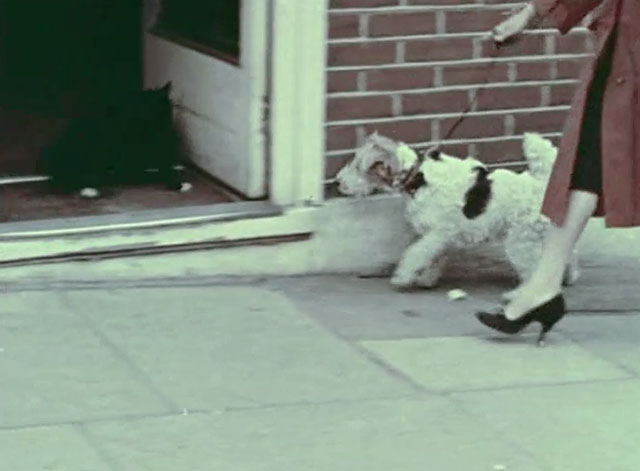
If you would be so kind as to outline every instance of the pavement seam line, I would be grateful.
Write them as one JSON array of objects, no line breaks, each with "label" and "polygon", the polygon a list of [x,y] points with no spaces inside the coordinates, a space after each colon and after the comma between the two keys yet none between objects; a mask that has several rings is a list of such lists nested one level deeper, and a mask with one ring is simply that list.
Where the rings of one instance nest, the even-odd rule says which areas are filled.
[{"label": "pavement seam line", "polygon": [[454,389],[446,391],[445,395],[461,394],[468,394],[492,392],[498,392],[528,389],[537,389],[554,388],[578,385],[593,384],[602,384],[619,382],[636,381],[639,379],[635,376],[625,376],[625,377],[598,379],[580,380],[551,383],[537,383],[533,384],[529,383],[523,383],[497,387],[476,388],[464,389]]},{"label": "pavement seam line", "polygon": [[595,357],[606,363],[623,371],[628,374],[632,377],[636,379],[640,377],[638,373],[625,365],[615,360],[606,357],[600,353],[587,348],[578,340],[570,333],[566,333],[563,329],[562,334],[566,339],[575,344],[575,345],[588,352]]},{"label": "pavement seam line", "polygon": [[[454,405],[463,413],[479,424],[484,424],[486,428],[490,429],[496,436],[500,438],[503,443],[509,444],[531,459],[533,463],[539,464],[540,459],[544,460],[543,455],[542,457],[530,450],[525,446],[507,434],[506,435],[491,421],[489,419],[478,414],[468,408],[458,399],[452,396],[446,396],[450,401]],[[541,466],[540,469],[552,469],[552,463],[545,462],[545,466]]]},{"label": "pavement seam line", "polygon": [[66,293],[63,292],[61,298],[71,312],[83,322],[103,345],[109,351],[119,360],[130,369],[133,374],[133,379],[144,385],[162,404],[166,408],[170,411],[182,411],[182,408],[160,390],[146,373],[123,351],[96,325],[88,317],[74,309],[70,300]]},{"label": "pavement seam line", "polygon": [[432,396],[407,394],[409,395],[382,397],[336,400],[312,402],[307,401],[284,403],[279,404],[275,403],[252,406],[229,406],[218,409],[189,409],[186,415],[183,411],[152,414],[131,414],[97,418],[85,420],[74,420],[16,425],[12,426],[0,426],[0,432],[7,432],[45,428],[76,426],[87,427],[100,424],[124,422],[136,422],[148,420],[174,418],[188,416],[213,416],[226,413],[254,412],[264,410],[276,410],[285,408],[319,406],[352,405],[371,403],[403,401],[407,400],[418,401],[427,401],[433,398]]},{"label": "pavement seam line", "polygon": [[120,469],[116,462],[112,458],[99,444],[94,438],[91,434],[86,428],[84,424],[80,423],[75,423],[71,425],[77,432],[98,455],[102,461],[106,464],[107,467],[113,471],[117,471]]},{"label": "pavement seam line", "polygon": [[364,358],[368,363],[372,364],[394,379],[411,387],[414,391],[435,396],[441,396],[440,392],[429,389],[415,381],[411,377],[387,363],[376,355],[366,349],[357,342],[352,342],[346,337],[335,331],[314,317],[308,314],[306,310],[298,307],[297,303],[286,294],[278,291],[271,287],[264,287],[270,291],[275,292],[286,297],[297,309],[305,318],[334,338],[345,345],[359,356]]}]

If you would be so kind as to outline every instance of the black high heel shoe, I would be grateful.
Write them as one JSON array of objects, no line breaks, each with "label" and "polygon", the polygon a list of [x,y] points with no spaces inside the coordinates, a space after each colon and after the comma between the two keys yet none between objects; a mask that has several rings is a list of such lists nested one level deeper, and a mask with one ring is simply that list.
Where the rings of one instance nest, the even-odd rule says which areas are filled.
[{"label": "black high heel shoe", "polygon": [[566,306],[562,294],[559,294],[545,303],[529,311],[519,318],[514,320],[507,319],[505,315],[502,307],[500,307],[494,312],[480,312],[476,313],[476,317],[485,325],[493,329],[506,334],[516,334],[520,332],[532,322],[539,322],[542,326],[537,342],[540,347],[544,346],[544,339],[546,335],[553,327],[566,313]]}]

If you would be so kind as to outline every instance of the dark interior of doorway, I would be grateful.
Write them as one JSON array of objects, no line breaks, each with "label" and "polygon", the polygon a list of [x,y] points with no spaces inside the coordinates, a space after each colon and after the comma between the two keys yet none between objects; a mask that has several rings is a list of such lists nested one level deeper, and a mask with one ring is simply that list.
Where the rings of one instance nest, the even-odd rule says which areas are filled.
[{"label": "dark interior of doorway", "polygon": [[[69,119],[114,96],[142,89],[142,0],[115,1],[111,0],[0,0],[0,181],[6,181],[8,177],[26,177],[27,181],[36,174],[40,151],[57,136]],[[119,189],[110,196],[96,200],[88,200],[73,196],[60,196],[49,193],[43,183],[0,184],[0,222],[102,214],[226,202],[239,199],[196,169],[187,168],[187,173],[194,189],[186,193],[173,193],[160,186],[151,184]]]}]

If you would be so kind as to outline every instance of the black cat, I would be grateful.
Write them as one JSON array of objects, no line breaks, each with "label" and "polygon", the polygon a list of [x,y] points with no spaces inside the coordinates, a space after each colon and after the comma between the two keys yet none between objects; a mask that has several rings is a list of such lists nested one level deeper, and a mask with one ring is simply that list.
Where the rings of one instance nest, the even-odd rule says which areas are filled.
[{"label": "black cat", "polygon": [[41,163],[43,172],[50,177],[50,185],[53,190],[65,193],[79,192],[86,197],[98,197],[107,189],[113,186],[155,181],[163,183],[172,190],[187,191],[191,185],[182,180],[180,169],[184,154],[183,139],[173,119],[173,106],[170,98],[171,82],[161,88],[141,91],[113,99],[108,103],[96,107],[90,112],[71,120],[66,128],[52,144],[43,150]]}]

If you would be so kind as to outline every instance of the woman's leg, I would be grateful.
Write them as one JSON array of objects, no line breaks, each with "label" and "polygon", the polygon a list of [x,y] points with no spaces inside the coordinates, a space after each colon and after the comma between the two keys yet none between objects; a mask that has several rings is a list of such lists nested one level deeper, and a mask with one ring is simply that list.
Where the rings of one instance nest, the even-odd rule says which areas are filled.
[{"label": "woman's leg", "polygon": [[561,291],[563,273],[576,243],[597,206],[598,198],[597,194],[590,192],[572,189],[565,221],[563,226],[551,225],[546,236],[540,261],[531,277],[521,289],[516,297],[504,308],[505,316],[509,319],[515,319],[520,317],[530,310],[549,300]]}]

